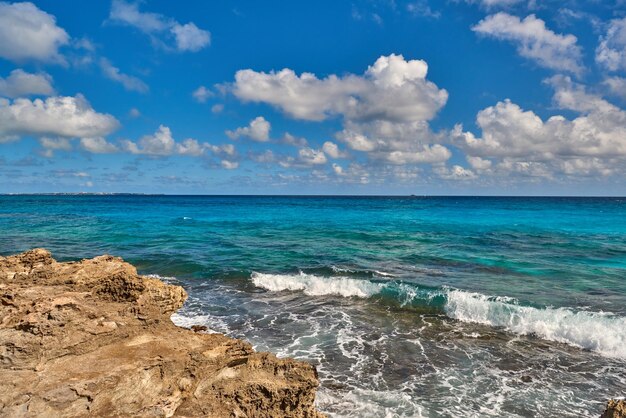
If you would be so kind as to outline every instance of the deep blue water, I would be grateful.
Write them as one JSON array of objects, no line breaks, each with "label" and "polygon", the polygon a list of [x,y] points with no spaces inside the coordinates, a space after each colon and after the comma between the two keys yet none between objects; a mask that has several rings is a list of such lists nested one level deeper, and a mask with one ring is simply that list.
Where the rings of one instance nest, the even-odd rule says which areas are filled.
[{"label": "deep blue water", "polygon": [[626,198],[360,197],[92,196],[0,196],[0,254],[6,255],[37,247],[47,247],[59,261],[110,253],[125,258],[145,274],[155,274],[188,288],[190,302],[173,319],[180,324],[204,323],[214,330],[250,340],[256,347],[311,361],[318,366],[323,383],[317,404],[333,416],[446,416],[447,411],[464,416],[533,416],[567,410],[574,416],[596,416],[606,398],[626,392]]}]

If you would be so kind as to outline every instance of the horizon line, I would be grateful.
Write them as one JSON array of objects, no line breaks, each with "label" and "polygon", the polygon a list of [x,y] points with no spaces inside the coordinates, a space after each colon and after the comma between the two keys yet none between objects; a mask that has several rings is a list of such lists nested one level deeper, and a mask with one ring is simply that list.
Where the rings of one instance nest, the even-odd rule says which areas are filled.
[{"label": "horizon line", "polygon": [[125,192],[34,192],[30,193],[26,192],[17,192],[15,193],[0,193],[0,196],[138,196],[153,197],[157,196],[176,197],[359,197],[363,198],[372,197],[395,197],[418,198],[457,197],[469,197],[473,198],[478,197],[501,198],[626,198],[624,195],[522,195],[470,194],[366,194],[218,194],[191,194],[157,193]]}]

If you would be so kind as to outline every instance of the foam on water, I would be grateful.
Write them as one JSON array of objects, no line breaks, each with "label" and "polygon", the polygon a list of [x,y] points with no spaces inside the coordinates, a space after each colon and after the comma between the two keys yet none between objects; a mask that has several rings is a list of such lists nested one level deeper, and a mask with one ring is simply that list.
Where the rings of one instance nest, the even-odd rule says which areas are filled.
[{"label": "foam on water", "polygon": [[566,308],[539,308],[520,305],[515,299],[507,297],[493,297],[482,294],[453,289],[446,289],[422,291],[415,285],[393,281],[382,283],[376,283],[366,280],[341,277],[322,277],[304,273],[294,274],[267,274],[255,272],[251,275],[255,286],[271,291],[301,291],[310,296],[333,296],[367,298],[377,295],[393,295],[402,306],[413,305],[429,305],[438,296],[444,296],[443,312],[449,317],[463,322],[476,323],[501,328],[520,335],[533,335],[543,339],[567,344],[594,351],[607,357],[626,358],[626,318],[603,312],[576,311]]},{"label": "foam on water", "polygon": [[318,296],[331,295],[347,297],[354,297],[367,298],[379,293],[382,289],[383,285],[363,280],[340,277],[335,278],[315,276],[301,272],[297,275],[283,274],[269,274],[253,272],[251,277],[255,286],[271,291],[283,291],[281,290],[301,291],[310,296]]},{"label": "foam on water", "polygon": [[520,306],[509,299],[493,298],[477,293],[473,293],[456,290],[449,290],[447,296],[447,302],[445,306],[445,312],[452,318],[466,322],[471,322],[498,327],[502,327],[512,332],[523,335],[535,335],[544,339],[564,343],[591,350],[610,357],[626,358],[626,318],[599,312],[574,311],[566,308],[546,308],[542,309],[526,306]]}]

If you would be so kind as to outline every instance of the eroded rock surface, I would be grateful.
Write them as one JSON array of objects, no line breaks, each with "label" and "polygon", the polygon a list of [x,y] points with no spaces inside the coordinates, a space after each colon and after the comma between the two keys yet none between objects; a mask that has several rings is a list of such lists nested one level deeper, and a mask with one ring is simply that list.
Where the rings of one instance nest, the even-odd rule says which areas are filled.
[{"label": "eroded rock surface", "polygon": [[318,381],[315,369],[308,364],[288,359],[282,360],[269,353],[256,353],[248,343],[216,334],[206,334],[176,327],[168,317],[185,302],[186,294],[181,287],[168,285],[158,280],[138,275],[133,266],[116,257],[104,256],[78,262],[58,263],[46,250],[37,249],[16,256],[0,257],[0,416],[182,416],[237,417],[323,417],[313,406]]},{"label": "eroded rock surface", "polygon": [[626,400],[621,399],[619,400],[611,400],[607,403],[607,407],[603,414],[602,414],[601,418],[626,418]]}]

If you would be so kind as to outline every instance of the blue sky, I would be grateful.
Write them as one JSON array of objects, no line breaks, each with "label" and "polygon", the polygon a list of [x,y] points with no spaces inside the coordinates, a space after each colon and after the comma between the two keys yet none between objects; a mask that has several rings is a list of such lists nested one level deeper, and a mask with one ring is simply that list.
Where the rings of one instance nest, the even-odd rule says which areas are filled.
[{"label": "blue sky", "polygon": [[424,194],[625,195],[626,191],[626,7],[625,1],[421,0],[384,0],[296,2],[226,1],[222,2],[114,1],[75,2],[50,0],[32,3],[0,2],[0,192],[122,192],[215,194]]}]

